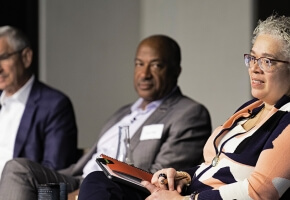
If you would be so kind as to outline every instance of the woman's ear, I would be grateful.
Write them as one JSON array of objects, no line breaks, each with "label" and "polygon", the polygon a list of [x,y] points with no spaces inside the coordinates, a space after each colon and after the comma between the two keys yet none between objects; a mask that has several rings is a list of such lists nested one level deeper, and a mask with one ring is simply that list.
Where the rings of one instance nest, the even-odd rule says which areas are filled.
[{"label": "woman's ear", "polygon": [[28,47],[24,49],[23,50],[21,54],[21,58],[23,63],[25,67],[25,68],[29,68],[32,62],[33,54],[33,52],[31,48]]}]

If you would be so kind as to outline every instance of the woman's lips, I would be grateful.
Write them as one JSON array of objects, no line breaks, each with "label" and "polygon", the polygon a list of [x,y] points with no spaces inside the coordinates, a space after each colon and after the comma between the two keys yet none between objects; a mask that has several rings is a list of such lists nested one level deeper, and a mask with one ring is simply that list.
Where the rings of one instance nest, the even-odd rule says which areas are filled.
[{"label": "woman's lips", "polygon": [[261,79],[256,79],[252,78],[251,81],[251,85],[254,86],[259,86],[265,83],[263,82],[265,81],[259,80]]}]

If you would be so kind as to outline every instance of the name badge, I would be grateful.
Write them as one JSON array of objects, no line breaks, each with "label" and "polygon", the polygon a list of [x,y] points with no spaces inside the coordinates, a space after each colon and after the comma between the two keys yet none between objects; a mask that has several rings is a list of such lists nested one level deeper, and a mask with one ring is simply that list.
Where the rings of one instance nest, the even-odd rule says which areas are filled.
[{"label": "name badge", "polygon": [[141,141],[144,140],[156,139],[160,139],[161,138],[164,126],[164,124],[155,124],[151,125],[143,126],[140,138]]}]

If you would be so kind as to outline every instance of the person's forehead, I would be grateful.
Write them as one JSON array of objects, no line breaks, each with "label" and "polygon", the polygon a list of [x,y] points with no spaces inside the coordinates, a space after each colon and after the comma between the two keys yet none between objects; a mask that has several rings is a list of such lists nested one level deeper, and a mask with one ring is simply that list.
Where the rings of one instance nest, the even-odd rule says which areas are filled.
[{"label": "person's forehead", "polygon": [[253,52],[265,55],[267,54],[275,56],[278,56],[282,54],[283,44],[283,42],[279,39],[273,36],[265,34],[263,34],[258,36],[252,48],[252,52]]},{"label": "person's forehead", "polygon": [[143,43],[141,44],[140,44],[137,50],[136,56],[145,56],[145,55],[162,59],[167,59],[168,55],[168,53],[166,49],[162,48],[163,47],[155,43]]}]

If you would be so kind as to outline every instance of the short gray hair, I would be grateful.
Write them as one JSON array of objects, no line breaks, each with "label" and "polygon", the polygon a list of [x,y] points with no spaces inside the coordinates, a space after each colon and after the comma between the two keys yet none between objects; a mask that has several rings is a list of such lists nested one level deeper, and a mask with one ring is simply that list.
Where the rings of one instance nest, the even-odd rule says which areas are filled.
[{"label": "short gray hair", "polygon": [[259,20],[258,24],[253,33],[254,35],[253,39],[252,40],[252,45],[256,41],[257,37],[262,34],[267,34],[272,36],[278,39],[283,41],[284,45],[284,49],[282,49],[283,54],[290,60],[290,17],[282,16],[278,16],[277,14],[273,14],[263,21]]},{"label": "short gray hair", "polygon": [[16,28],[11,26],[1,26],[0,29],[0,38],[4,37],[6,38],[8,43],[15,51],[25,49],[23,48],[30,47],[30,43],[28,39],[23,32]]}]

